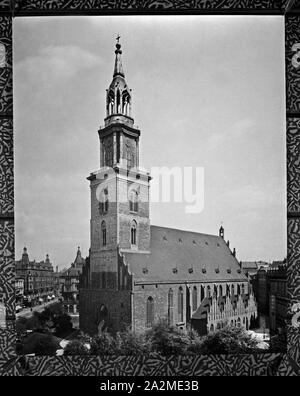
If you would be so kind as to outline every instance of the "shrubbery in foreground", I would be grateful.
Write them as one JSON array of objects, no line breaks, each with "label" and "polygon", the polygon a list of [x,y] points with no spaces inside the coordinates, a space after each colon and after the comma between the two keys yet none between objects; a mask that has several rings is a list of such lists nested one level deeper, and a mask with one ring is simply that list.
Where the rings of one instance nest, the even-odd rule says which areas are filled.
[{"label": "shrubbery in foreground", "polygon": [[161,320],[144,334],[136,334],[130,331],[119,333],[114,337],[106,333],[92,339],[90,353],[94,355],[106,355],[110,354],[127,355],[142,355],[150,353],[158,353],[164,356],[171,355],[200,354],[224,354],[235,353],[239,354],[252,353],[259,350],[257,348],[258,342],[249,335],[243,328],[228,326],[207,335],[208,336],[201,337],[193,330],[187,332],[183,332]]}]

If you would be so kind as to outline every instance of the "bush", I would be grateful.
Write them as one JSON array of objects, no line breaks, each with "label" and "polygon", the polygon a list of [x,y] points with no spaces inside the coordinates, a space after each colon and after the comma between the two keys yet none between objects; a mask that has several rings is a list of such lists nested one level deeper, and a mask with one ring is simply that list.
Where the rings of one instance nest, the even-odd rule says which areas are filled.
[{"label": "bush", "polygon": [[73,327],[72,323],[71,318],[68,314],[61,314],[59,315],[54,317],[53,321],[55,328],[55,334],[59,336],[59,335],[70,332],[71,331]]},{"label": "bush", "polygon": [[109,334],[108,333],[104,333],[92,339],[90,353],[96,355],[106,355],[117,354],[118,352],[117,343],[115,339]]},{"label": "bush", "polygon": [[41,355],[39,356],[48,355],[55,355],[59,345],[58,343],[53,336],[49,335],[42,335],[44,336],[36,340],[36,341],[32,349],[32,353],[35,353],[35,355]]},{"label": "bush", "polygon": [[269,345],[270,345],[269,352],[277,353],[278,352],[285,352],[287,349],[287,337],[286,333],[282,333],[284,334],[279,334],[271,337]]},{"label": "bush", "polygon": [[19,317],[16,321],[16,332],[18,336],[22,336],[25,332],[26,334],[28,320],[27,319],[23,317]]},{"label": "bush", "polygon": [[89,354],[89,350],[84,344],[84,343],[78,340],[73,340],[67,344],[64,350],[64,355],[85,355]]},{"label": "bush", "polygon": [[146,354],[150,352],[151,348],[150,342],[146,340],[144,334],[137,334],[130,330],[125,331],[117,334],[116,341],[116,347],[119,354],[124,355],[142,355]]},{"label": "bush", "polygon": [[252,353],[257,347],[258,341],[252,338],[244,329],[240,327],[227,326],[222,329],[216,331],[216,332],[208,334],[207,336],[203,337],[200,349],[202,354],[226,354],[233,353],[231,354]]},{"label": "bush", "polygon": [[154,325],[151,329],[147,331],[146,335],[146,339],[151,345],[151,351],[159,353],[163,355],[175,355],[186,354],[189,343],[189,339],[188,335],[177,329],[173,326],[170,326],[165,320],[161,320]]}]

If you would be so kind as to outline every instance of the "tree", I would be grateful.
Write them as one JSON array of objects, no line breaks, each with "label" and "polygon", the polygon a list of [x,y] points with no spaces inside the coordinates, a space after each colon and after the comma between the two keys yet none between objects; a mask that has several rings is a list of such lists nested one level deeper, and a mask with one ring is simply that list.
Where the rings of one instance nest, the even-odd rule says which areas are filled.
[{"label": "tree", "polygon": [[117,354],[118,352],[117,343],[115,339],[108,333],[104,333],[92,339],[90,353],[96,355],[106,355]]},{"label": "tree", "polygon": [[226,354],[233,353],[231,354],[252,353],[256,348],[257,350],[258,342],[255,338],[254,340],[242,327],[236,327],[229,325],[223,328],[218,330],[203,337],[200,349],[202,354]]},{"label": "tree", "polygon": [[78,340],[74,340],[70,342],[69,342],[64,349],[64,355],[85,355],[89,354],[89,350],[84,343]]},{"label": "tree", "polygon": [[16,332],[19,337],[26,333],[28,320],[24,317],[19,317],[16,321]]},{"label": "tree", "polygon": [[151,348],[150,342],[146,340],[144,334],[139,334],[135,333],[128,328],[126,331],[118,333],[116,339],[116,345],[118,352],[122,355],[143,355],[150,352]]},{"label": "tree", "polygon": [[32,353],[36,355],[55,355],[58,348],[58,344],[54,338],[50,335],[43,335],[43,337],[39,338],[36,342],[32,349]]},{"label": "tree", "polygon": [[147,331],[146,335],[146,339],[151,345],[151,351],[157,352],[163,355],[176,355],[185,354],[187,350],[189,343],[189,339],[188,335],[174,327],[169,325],[166,320],[161,320],[153,325],[151,329]]},{"label": "tree", "polygon": [[72,323],[71,318],[68,314],[62,314],[54,317],[53,321],[55,328],[55,332],[58,336],[64,333],[70,332],[71,331],[73,327]]},{"label": "tree", "polygon": [[270,338],[269,346],[270,344],[269,352],[277,353],[278,352],[285,352],[287,348],[287,335],[285,331],[284,333],[275,335]]}]

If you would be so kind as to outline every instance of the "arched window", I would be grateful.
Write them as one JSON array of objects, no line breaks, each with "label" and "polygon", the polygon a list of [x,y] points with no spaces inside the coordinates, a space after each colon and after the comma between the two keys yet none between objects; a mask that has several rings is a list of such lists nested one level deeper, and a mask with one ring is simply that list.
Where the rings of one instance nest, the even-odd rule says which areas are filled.
[{"label": "arched window", "polygon": [[249,321],[247,316],[246,319],[246,330],[249,330]]},{"label": "arched window", "polygon": [[173,291],[171,288],[168,293],[168,323],[171,325],[173,322],[173,303],[174,305],[173,298]]},{"label": "arched window", "polygon": [[99,207],[100,214],[104,214],[108,212],[109,203],[108,196],[108,190],[106,187],[101,193]]},{"label": "arched window", "polygon": [[105,246],[106,246],[107,240],[107,235],[106,224],[104,220],[101,224],[102,238],[102,245]]},{"label": "arched window", "polygon": [[240,295],[241,291],[240,285],[238,283],[237,288],[237,295]]},{"label": "arched window", "polygon": [[235,293],[234,290],[234,286],[232,283],[231,288],[231,294],[233,297]]},{"label": "arched window", "polygon": [[207,287],[207,297],[210,298],[211,296],[211,290],[209,284]]},{"label": "arched window", "polygon": [[137,245],[137,225],[136,221],[133,221],[131,227],[131,245]]},{"label": "arched window", "polygon": [[131,212],[133,212],[137,213],[138,211],[138,192],[134,190],[131,190],[129,196],[129,208]]},{"label": "arched window", "polygon": [[117,93],[117,108],[116,110],[118,110],[115,112],[119,113],[121,112],[120,103],[120,91],[118,88]]},{"label": "arched window", "polygon": [[179,287],[178,294],[178,318],[180,322],[182,322],[184,321],[183,304],[183,291],[182,287]]},{"label": "arched window", "polygon": [[219,297],[221,298],[223,295],[223,290],[222,285],[219,285]]},{"label": "arched window", "polygon": [[151,296],[147,298],[146,313],[146,325],[147,327],[151,327],[153,325],[154,321],[154,301],[152,297]]},{"label": "arched window", "polygon": [[201,285],[201,303],[205,297],[205,293],[204,286]]},{"label": "arched window", "polygon": [[218,292],[217,287],[218,286],[214,285],[213,297],[216,298],[218,297]]},{"label": "arched window", "polygon": [[246,285],[242,284],[242,295],[246,294],[245,293],[245,286]]},{"label": "arched window", "polygon": [[192,302],[193,310],[194,312],[197,308],[198,303],[197,298],[197,287],[195,286],[194,285],[192,297]]},{"label": "arched window", "polygon": [[229,297],[230,295],[230,287],[228,284],[226,287],[226,296]]},{"label": "arched window", "polygon": [[214,332],[214,326],[212,323],[210,327],[210,332]]},{"label": "arched window", "polygon": [[241,327],[241,321],[240,317],[238,317],[237,324],[238,327]]}]

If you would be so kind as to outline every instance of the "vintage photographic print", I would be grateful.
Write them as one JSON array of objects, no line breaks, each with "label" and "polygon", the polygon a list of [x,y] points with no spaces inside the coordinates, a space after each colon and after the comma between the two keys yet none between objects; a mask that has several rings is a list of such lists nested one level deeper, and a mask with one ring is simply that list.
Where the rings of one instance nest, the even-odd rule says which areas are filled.
[{"label": "vintage photographic print", "polygon": [[108,17],[19,18],[14,21],[15,201],[15,266],[17,354],[30,356],[51,355],[142,355],[157,353],[163,355],[239,354],[281,352],[286,350],[287,288],[285,102],[284,64],[284,19],[280,16],[106,16]]}]

